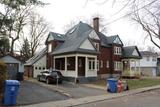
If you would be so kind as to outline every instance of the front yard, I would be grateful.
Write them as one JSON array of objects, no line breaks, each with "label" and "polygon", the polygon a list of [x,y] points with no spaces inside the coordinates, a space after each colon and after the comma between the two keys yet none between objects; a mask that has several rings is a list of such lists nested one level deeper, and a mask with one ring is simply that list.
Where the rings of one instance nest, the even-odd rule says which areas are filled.
[{"label": "front yard", "polygon": [[[139,88],[148,87],[156,85],[160,85],[160,78],[152,79],[154,78],[150,79],[152,78],[146,78],[144,79],[128,79],[126,80],[128,84],[130,89],[135,89]],[[104,80],[98,80],[98,81],[93,83],[93,84],[101,86],[106,87],[106,80],[102,79]]]}]

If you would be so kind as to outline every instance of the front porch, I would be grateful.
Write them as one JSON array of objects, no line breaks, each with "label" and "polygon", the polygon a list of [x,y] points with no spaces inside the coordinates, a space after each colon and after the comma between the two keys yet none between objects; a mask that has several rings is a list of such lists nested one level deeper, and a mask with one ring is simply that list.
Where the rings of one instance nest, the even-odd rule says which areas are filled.
[{"label": "front porch", "polygon": [[122,76],[134,77],[138,77],[141,76],[140,63],[140,59],[124,59],[122,60],[123,64],[123,69]]},{"label": "front porch", "polygon": [[77,78],[81,78],[84,77],[82,78],[86,77],[84,78],[92,77],[97,77],[97,57],[96,55],[82,54],[69,54],[71,55],[66,55],[54,56],[54,68],[60,70],[63,75],[63,76],[73,78],[76,80]]}]

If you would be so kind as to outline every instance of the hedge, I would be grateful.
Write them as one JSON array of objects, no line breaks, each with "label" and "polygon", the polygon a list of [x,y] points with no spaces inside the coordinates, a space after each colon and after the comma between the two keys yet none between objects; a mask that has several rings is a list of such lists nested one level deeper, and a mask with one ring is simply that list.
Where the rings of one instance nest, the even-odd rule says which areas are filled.
[{"label": "hedge", "polygon": [[4,82],[7,78],[7,68],[6,64],[2,61],[0,59],[0,93],[2,93],[4,86],[3,87],[4,83]]}]

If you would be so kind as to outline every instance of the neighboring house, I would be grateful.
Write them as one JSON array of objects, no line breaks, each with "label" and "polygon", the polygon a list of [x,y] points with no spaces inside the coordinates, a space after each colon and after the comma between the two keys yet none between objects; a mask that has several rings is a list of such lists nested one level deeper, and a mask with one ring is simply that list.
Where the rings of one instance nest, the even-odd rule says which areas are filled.
[{"label": "neighboring house", "polygon": [[47,49],[46,58],[46,65],[47,69],[53,68],[54,69],[59,69],[65,77],[71,80],[71,79],[77,81],[82,81],[86,79],[89,80],[96,80],[97,77],[105,78],[111,75],[121,75],[123,71],[122,69],[123,65],[122,64],[122,60],[125,59],[127,60],[131,58],[132,59],[139,60],[141,57],[138,50],[136,46],[135,45],[134,50],[132,54],[128,54],[124,53],[129,51],[128,50],[133,47],[123,47],[123,44],[121,40],[118,35],[111,36],[107,36],[100,32],[99,31],[99,18],[94,18],[94,19],[93,23],[94,27],[92,27],[86,23],[80,22],[72,28],[65,34],[61,34],[52,32],[50,32],[47,39],[45,43]]},{"label": "neighboring house", "polygon": [[[157,62],[158,54],[154,52],[148,51],[142,51],[140,52],[142,56],[142,59],[140,61],[140,65],[139,63],[141,71],[142,75],[147,76],[157,76]],[[137,65],[137,62],[136,63]]]},{"label": "neighboring house", "polygon": [[24,71],[24,65],[23,61],[21,61],[17,58],[11,55],[6,55],[1,57],[0,56],[0,60],[2,60],[7,66],[7,70],[9,79],[16,79],[17,73],[19,72],[23,73]]},{"label": "neighboring house", "polygon": [[33,77],[36,78],[38,74],[44,70],[45,68],[46,70],[46,48],[45,48],[42,50],[37,54],[27,61],[26,62],[24,65],[25,67],[25,71],[24,75],[29,77]]},{"label": "neighboring house", "polygon": [[160,57],[158,58],[157,59],[157,75],[160,76]]}]

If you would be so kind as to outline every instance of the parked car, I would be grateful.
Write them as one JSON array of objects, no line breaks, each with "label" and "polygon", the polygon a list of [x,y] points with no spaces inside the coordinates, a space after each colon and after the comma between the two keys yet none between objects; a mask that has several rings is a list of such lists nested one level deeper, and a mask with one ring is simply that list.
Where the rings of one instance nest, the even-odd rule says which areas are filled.
[{"label": "parked car", "polygon": [[42,71],[40,75],[37,75],[37,80],[40,81],[46,82],[47,84],[52,83],[58,83],[56,82],[61,83],[62,83],[63,79],[63,76],[59,70],[54,70],[48,71],[50,70],[44,70],[43,73]]}]

